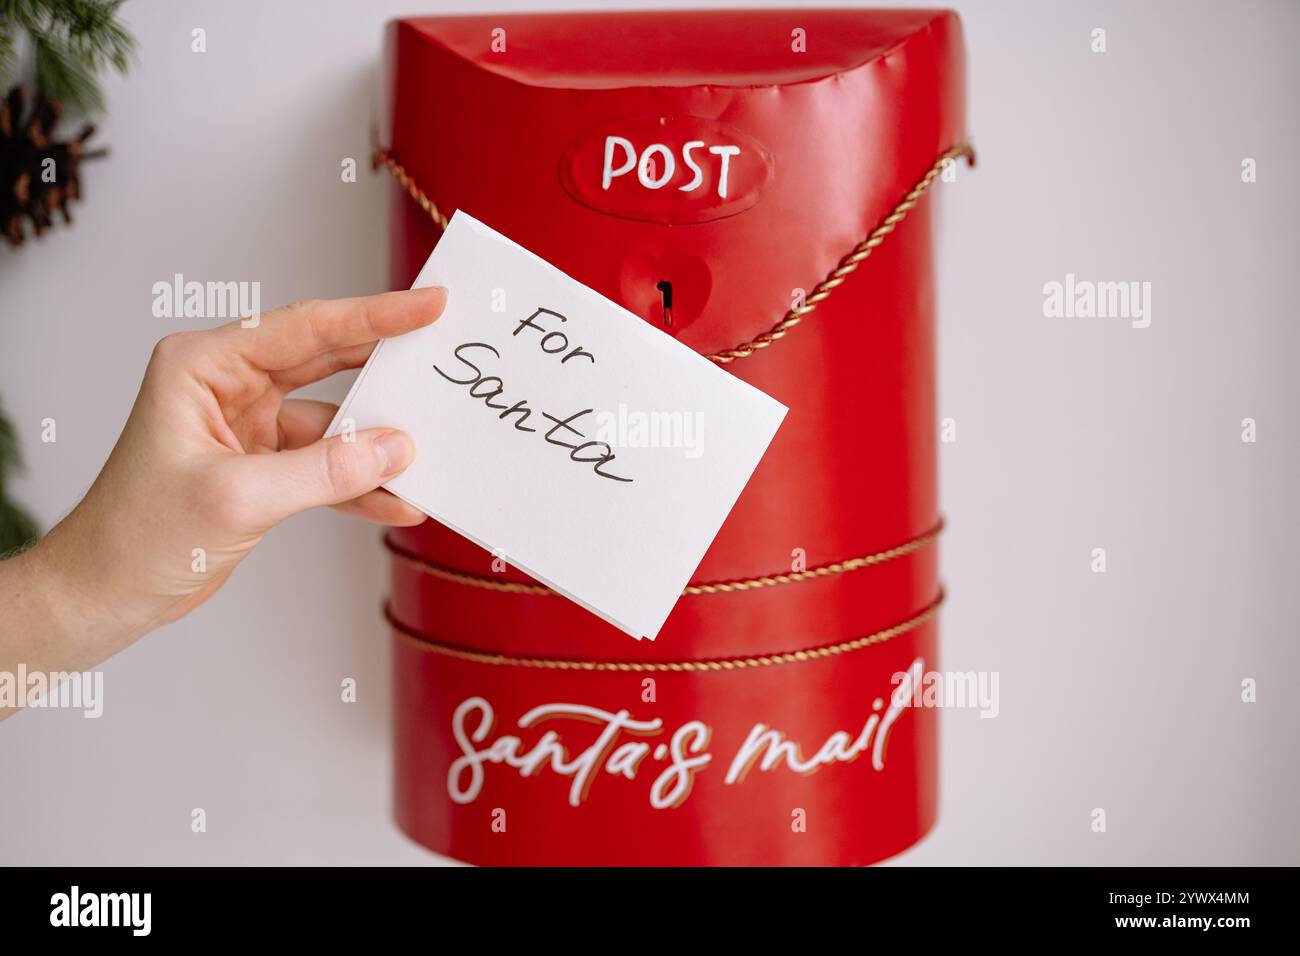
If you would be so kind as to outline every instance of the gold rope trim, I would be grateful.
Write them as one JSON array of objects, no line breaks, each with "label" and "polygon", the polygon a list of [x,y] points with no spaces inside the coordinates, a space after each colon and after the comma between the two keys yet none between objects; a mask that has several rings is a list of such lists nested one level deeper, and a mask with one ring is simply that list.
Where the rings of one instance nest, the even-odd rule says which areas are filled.
[{"label": "gold rope trim", "polygon": [[742,344],[706,357],[719,364],[726,364],[770,346],[782,338],[808,315],[855,271],[899,224],[916,205],[947,165],[962,157],[973,167],[975,163],[975,153],[970,145],[962,144],[943,153],[922,178],[885,219],[828,274],[804,300],[802,305],[791,309],[784,317],[769,330]]},{"label": "gold rope trim", "polygon": [[[944,525],[942,520],[930,530],[900,545],[881,551],[805,570],[745,579],[689,585],[683,590],[683,595],[696,595],[738,592],[814,579],[857,570],[881,564],[913,553],[932,543],[942,532]],[[449,582],[498,592],[535,595],[554,595],[554,591],[544,585],[500,580],[459,571],[421,559],[398,547],[385,538],[384,546],[397,558],[417,571]]]},{"label": "gold rope trim", "polygon": [[372,157],[372,168],[376,170],[382,165],[386,166],[402,187],[442,230],[446,229],[449,219],[440,211],[436,205],[420,188],[409,175],[401,164],[397,162],[387,149],[376,149]]},{"label": "gold rope trim", "polygon": [[936,599],[916,615],[896,625],[859,638],[804,650],[740,658],[659,662],[570,660],[554,658],[532,658],[477,652],[432,640],[395,620],[387,607],[385,613],[390,624],[397,633],[435,654],[476,663],[553,670],[637,672],[713,672],[811,661],[858,651],[885,642],[914,630],[936,615],[946,596],[941,591]]},{"label": "gold rope trim", "polygon": [[[965,159],[972,168],[975,164],[975,152],[969,144],[962,144],[945,151],[918,182],[871,233],[837,264],[804,300],[803,304],[789,310],[782,319],[769,329],[749,341],[706,357],[718,364],[726,364],[770,346],[784,337],[807,316],[855,271],[904,219],[947,166],[959,159]],[[387,149],[376,149],[372,158],[372,167],[386,166],[401,186],[441,229],[446,229],[448,219],[414,181]]]}]

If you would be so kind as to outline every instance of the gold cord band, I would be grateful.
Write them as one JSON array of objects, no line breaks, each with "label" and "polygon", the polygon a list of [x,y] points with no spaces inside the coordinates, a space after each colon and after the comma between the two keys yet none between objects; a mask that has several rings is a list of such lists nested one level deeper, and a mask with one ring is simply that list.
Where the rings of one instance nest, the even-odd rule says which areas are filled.
[{"label": "gold cord band", "polygon": [[[906,217],[948,165],[964,158],[972,168],[975,164],[975,152],[969,144],[962,144],[945,151],[918,182],[869,235],[843,258],[797,307],[792,308],[771,328],[746,342],[706,357],[718,364],[726,364],[769,347],[784,337],[807,316],[853,273]],[[386,166],[401,186],[441,230],[446,228],[448,219],[387,149],[375,149],[372,159],[372,167]]]},{"label": "gold cord band", "polygon": [[474,651],[433,640],[395,620],[387,607],[385,613],[394,631],[432,653],[451,658],[482,664],[512,666],[537,669],[606,672],[714,672],[811,661],[858,651],[885,642],[914,630],[935,616],[946,597],[941,591],[937,598],[916,615],[896,625],[858,638],[803,650],[739,658],[677,661],[607,661],[522,657]]},{"label": "gold cord band", "polygon": [[[873,553],[808,569],[745,579],[688,585],[683,591],[684,596],[738,592],[773,586],[800,582],[858,570],[882,564],[912,554],[936,540],[944,526],[942,520],[930,530],[897,546]],[[395,545],[385,537],[384,545],[396,558],[419,572],[449,582],[496,592],[542,596],[556,594],[548,586],[533,583],[505,581],[459,571],[422,559]]]},{"label": "gold cord band", "polygon": [[390,151],[378,147],[372,155],[372,169],[377,170],[381,164],[386,166],[400,185],[441,230],[446,230],[448,219],[407,173],[404,167],[394,159]]},{"label": "gold cord band", "polygon": [[807,316],[855,271],[904,219],[947,166],[962,157],[973,167],[976,160],[972,146],[962,144],[946,151],[934,163],[924,176],[872,232],[847,255],[831,271],[804,299],[802,304],[789,310],[783,318],[768,330],[745,343],[706,357],[719,364],[725,364],[752,355],[755,351],[769,347],[784,336]]}]

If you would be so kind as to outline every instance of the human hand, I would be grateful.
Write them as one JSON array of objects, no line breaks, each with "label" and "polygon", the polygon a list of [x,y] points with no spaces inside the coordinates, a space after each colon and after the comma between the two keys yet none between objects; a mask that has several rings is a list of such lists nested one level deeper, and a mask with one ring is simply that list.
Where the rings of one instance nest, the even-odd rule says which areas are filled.
[{"label": "human hand", "polygon": [[153,628],[181,617],[212,595],[271,527],[292,514],[324,504],[387,525],[417,525],[425,515],[378,487],[404,470],[416,455],[411,437],[393,429],[372,429],[321,440],[338,407],[322,402],[285,399],[292,390],[364,363],[378,339],[399,335],[429,324],[443,311],[446,290],[433,288],[355,299],[304,302],[264,314],[255,328],[236,322],[214,329],[169,335],[156,346],[133,409],[111,456],[82,502],[31,551],[0,565],[0,598],[15,598],[47,632],[30,636],[34,645],[19,649],[0,639],[0,660],[51,657],[50,630],[72,642],[51,666],[80,669],[105,658]]}]

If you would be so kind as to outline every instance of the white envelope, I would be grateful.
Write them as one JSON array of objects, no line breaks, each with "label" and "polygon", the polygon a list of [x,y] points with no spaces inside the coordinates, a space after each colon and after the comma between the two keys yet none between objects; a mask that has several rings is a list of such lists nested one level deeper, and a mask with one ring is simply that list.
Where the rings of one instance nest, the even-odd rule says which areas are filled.
[{"label": "white envelope", "polygon": [[636,638],[655,637],[784,418],[786,407],[463,212],[457,212],[413,285],[447,287],[447,310],[433,325],[378,344],[326,434],[380,426],[402,428],[414,436],[417,452],[414,463],[385,488]]}]

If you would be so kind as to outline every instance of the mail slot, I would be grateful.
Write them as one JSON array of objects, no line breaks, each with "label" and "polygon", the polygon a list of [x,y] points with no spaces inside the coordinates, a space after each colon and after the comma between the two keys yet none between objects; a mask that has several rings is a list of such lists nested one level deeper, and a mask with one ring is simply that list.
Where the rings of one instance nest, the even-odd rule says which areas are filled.
[{"label": "mail slot", "polygon": [[[435,521],[390,534],[396,820],[409,837],[437,852],[476,864],[862,865],[895,855],[919,840],[937,819],[937,713],[909,704],[911,688],[938,664],[939,577],[932,214],[948,162],[964,154],[963,52],[959,18],[947,11],[771,10],[407,18],[390,23],[386,40],[387,109],[378,160],[393,171],[391,285],[407,288],[438,240],[446,215],[462,209],[788,406],[787,418],[655,642],[636,641]],[[549,339],[557,361],[581,361],[581,343]],[[528,333],[543,348],[554,329],[539,315]]]}]

